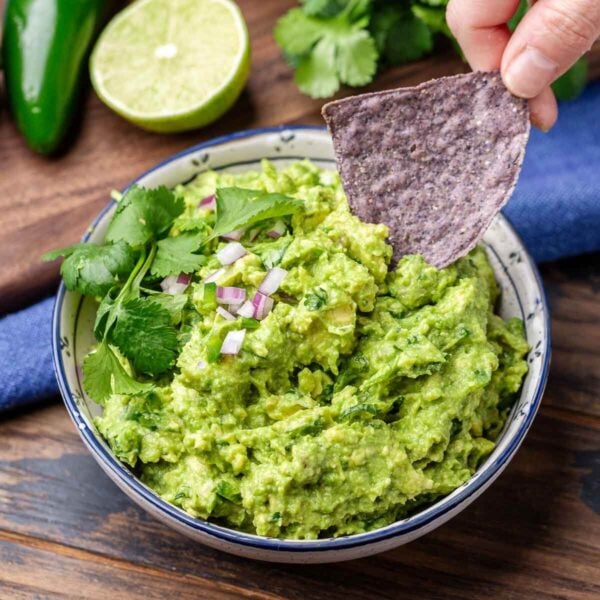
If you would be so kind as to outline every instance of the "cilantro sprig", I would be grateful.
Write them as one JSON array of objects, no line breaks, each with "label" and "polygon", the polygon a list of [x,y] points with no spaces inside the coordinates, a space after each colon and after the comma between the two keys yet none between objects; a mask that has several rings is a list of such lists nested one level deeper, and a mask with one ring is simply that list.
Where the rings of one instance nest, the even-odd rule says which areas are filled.
[{"label": "cilantro sprig", "polygon": [[226,234],[243,227],[248,227],[261,221],[293,214],[303,207],[303,201],[278,193],[268,193],[263,191],[247,189],[236,187],[225,187],[217,189],[216,195],[216,206],[217,216],[211,238]]},{"label": "cilantro sprig", "polygon": [[[445,14],[448,0],[300,0],[300,7],[292,9],[279,19],[274,32],[274,36],[288,62],[295,70],[295,81],[302,92],[314,98],[326,98],[336,93],[342,84],[358,87],[370,83],[379,69],[420,59],[433,51],[435,36],[439,34],[448,38],[459,55],[461,51],[446,22]],[[586,85],[587,59],[582,58],[552,86],[559,99],[569,99],[578,96]],[[527,10],[527,0],[522,0],[519,8],[509,25],[513,30]]]},{"label": "cilantro sprig", "polygon": [[131,271],[135,262],[135,254],[131,247],[125,242],[119,242],[102,246],[94,244],[77,244],[49,252],[44,256],[44,260],[54,260],[60,257],[65,257],[61,269],[61,274],[68,289],[75,289],[84,295],[101,296],[105,294],[117,283],[125,280]]},{"label": "cilantro sprig", "polygon": [[156,256],[151,266],[150,273],[157,277],[165,277],[169,275],[182,272],[186,273],[190,273],[199,269],[207,260],[206,256],[196,253],[206,239],[206,234],[199,232],[186,232],[174,237],[167,237],[157,242],[157,249]]},{"label": "cilantro sprig", "polygon": [[306,2],[303,8],[292,9],[279,20],[275,29],[275,38],[289,60],[296,68],[295,80],[301,90],[312,97],[318,98],[331,96],[337,91],[342,83],[353,86],[364,85],[371,81],[376,71],[378,54],[374,41],[367,30],[370,17],[369,10],[370,4],[369,0],[351,0],[343,5],[338,2]]},{"label": "cilantro sprig", "polygon": [[104,244],[76,244],[47,253],[43,260],[53,260],[62,257],[61,274],[67,289],[96,298],[99,302],[93,330],[99,346],[85,357],[82,368],[84,389],[97,402],[104,403],[111,394],[136,395],[148,393],[154,386],[153,380],[166,374],[174,367],[179,351],[179,330],[187,300],[187,295],[177,297],[162,293],[158,285],[159,279],[172,275],[195,272],[208,261],[207,253],[214,249],[213,238],[261,221],[293,214],[302,208],[303,202],[282,194],[232,187],[219,188],[216,193],[217,201],[216,216],[212,232],[208,223],[200,220],[197,229],[176,230],[173,226],[185,209],[184,201],[164,186],[150,190],[134,185],[121,198],[107,230]]},{"label": "cilantro sprig", "polygon": [[171,314],[164,302],[157,299],[165,294],[148,294],[142,291],[142,282],[147,275],[163,276],[193,271],[206,257],[198,254],[205,237],[191,234],[178,237],[166,238],[174,220],[184,211],[184,202],[165,187],[149,190],[134,185],[121,199],[108,228],[104,245],[78,244],[46,254],[44,260],[53,260],[61,256],[66,257],[61,266],[61,274],[67,288],[100,300],[93,332],[99,343],[98,347],[83,360],[84,387],[92,398],[102,404],[111,393],[130,394],[145,393],[153,387],[150,381],[139,381],[163,374],[173,366],[178,351],[178,338]]},{"label": "cilantro sprig", "polygon": [[139,247],[156,240],[169,229],[176,217],[184,211],[184,204],[182,199],[175,196],[172,191],[163,186],[155,189],[147,189],[134,185],[122,198],[110,223],[106,236],[107,242],[125,241],[133,247]]}]

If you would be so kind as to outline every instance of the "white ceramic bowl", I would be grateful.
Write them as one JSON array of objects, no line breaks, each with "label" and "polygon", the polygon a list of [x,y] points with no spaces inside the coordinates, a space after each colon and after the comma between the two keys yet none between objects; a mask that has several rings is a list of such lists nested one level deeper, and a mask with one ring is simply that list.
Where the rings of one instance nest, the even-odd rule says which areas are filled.
[{"label": "white ceramic bowl", "polygon": [[[280,540],[242,533],[193,517],[162,499],[135,477],[131,471],[116,458],[93,425],[92,418],[102,410],[82,390],[79,366],[94,342],[92,330],[95,307],[93,302],[60,286],[54,311],[53,344],[55,368],[64,402],[83,440],[102,469],[131,499],[167,525],[204,544],[235,554],[264,560],[293,563],[310,563],[346,560],[381,552],[411,541],[439,526],[461,511],[486,489],[506,466],[517,450],[531,424],[540,403],[547,377],[550,358],[549,314],[540,277],[527,251],[511,226],[503,216],[498,216],[485,236],[484,243],[502,290],[501,313],[503,317],[517,316],[525,322],[527,338],[532,349],[528,358],[529,368],[521,393],[493,452],[470,480],[450,494],[417,514],[368,533],[314,541]],[[279,166],[305,157],[324,167],[335,168],[331,140],[325,129],[311,126],[296,126],[247,131],[223,137],[196,146],[173,156],[142,175],[134,182],[149,188],[163,184],[169,186],[188,181],[198,173],[209,168],[236,171],[258,167],[260,159],[267,157]],[[116,205],[113,201],[99,215],[83,237],[85,241],[101,242]]]}]

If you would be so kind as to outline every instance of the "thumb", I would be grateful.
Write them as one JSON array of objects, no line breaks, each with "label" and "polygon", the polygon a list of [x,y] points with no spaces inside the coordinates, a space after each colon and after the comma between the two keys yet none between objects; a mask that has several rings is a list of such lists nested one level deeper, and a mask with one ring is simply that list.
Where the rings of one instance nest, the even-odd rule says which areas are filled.
[{"label": "thumb", "polygon": [[526,98],[532,98],[539,95],[548,85],[570,68],[575,61],[588,51],[595,40],[600,34],[600,0],[539,0],[528,11],[513,34],[503,54],[501,69],[505,84],[513,94]]}]

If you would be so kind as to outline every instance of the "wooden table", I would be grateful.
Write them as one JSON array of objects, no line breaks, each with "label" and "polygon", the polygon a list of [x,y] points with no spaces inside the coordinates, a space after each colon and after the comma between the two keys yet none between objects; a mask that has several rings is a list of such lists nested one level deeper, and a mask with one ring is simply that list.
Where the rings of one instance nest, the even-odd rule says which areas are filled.
[{"label": "wooden table", "polygon": [[[600,256],[592,256],[543,266],[542,270],[553,311],[554,356],[550,382],[540,413],[516,458],[490,490],[449,524],[409,545],[376,557],[335,565],[301,567],[268,564],[232,557],[192,542],[153,520],[129,501],[100,470],[82,444],[57,397],[41,407],[2,417],[0,424],[0,599],[69,597],[129,599],[178,598],[446,598],[600,598]],[[49,161],[28,152],[5,113],[0,116],[0,297],[0,311],[21,305],[48,292],[56,283],[56,267],[41,264],[36,258],[46,249],[74,241],[106,200],[110,188],[120,186],[160,159],[191,144],[236,129],[280,123],[319,123],[320,103],[300,96],[270,36],[275,18],[292,2],[240,1],[249,22],[253,45],[254,67],[248,88],[234,109],[218,123],[202,131],[174,136],[160,136],[141,132],[113,115],[90,94],[87,98],[80,132],[66,155]],[[442,55],[383,74],[372,89],[419,82],[430,77],[465,70],[463,65],[449,54]],[[593,53],[592,73],[600,76],[600,52]]]}]

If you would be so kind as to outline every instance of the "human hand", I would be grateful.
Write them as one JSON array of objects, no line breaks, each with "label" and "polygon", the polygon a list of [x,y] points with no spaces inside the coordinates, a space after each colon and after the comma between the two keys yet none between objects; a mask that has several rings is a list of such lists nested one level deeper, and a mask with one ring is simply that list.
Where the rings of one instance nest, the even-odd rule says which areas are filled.
[{"label": "human hand", "polygon": [[600,0],[540,0],[531,6],[511,36],[507,23],[519,7],[519,0],[449,0],[446,16],[448,25],[461,47],[470,66],[475,70],[491,70],[500,68],[504,82],[509,90],[517,96],[530,99],[531,120],[533,124],[545,131],[549,130],[557,119],[557,102],[549,85],[565,72],[588,50],[600,34]]}]

